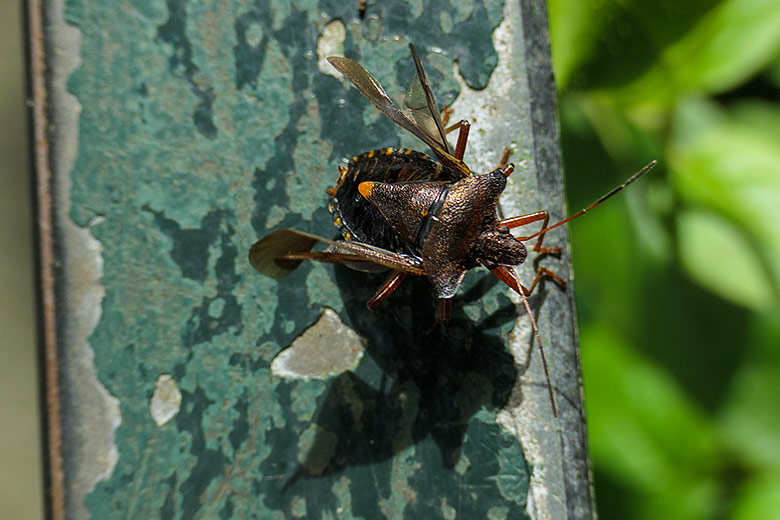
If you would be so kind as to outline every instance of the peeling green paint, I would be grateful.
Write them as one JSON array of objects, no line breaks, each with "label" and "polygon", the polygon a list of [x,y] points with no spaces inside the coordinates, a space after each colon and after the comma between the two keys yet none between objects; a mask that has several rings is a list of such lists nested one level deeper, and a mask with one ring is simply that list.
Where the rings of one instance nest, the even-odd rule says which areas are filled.
[{"label": "peeling green paint", "polygon": [[338,312],[342,312],[344,307],[340,292],[331,275],[328,269],[320,264],[312,265],[310,272],[306,278],[306,288],[310,301],[317,301],[321,306],[331,308]]}]

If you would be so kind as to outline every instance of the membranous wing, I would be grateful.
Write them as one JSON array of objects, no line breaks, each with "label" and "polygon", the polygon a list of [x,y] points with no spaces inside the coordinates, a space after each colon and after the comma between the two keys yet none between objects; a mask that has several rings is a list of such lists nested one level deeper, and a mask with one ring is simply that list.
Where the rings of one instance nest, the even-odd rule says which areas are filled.
[{"label": "membranous wing", "polygon": [[[399,254],[359,242],[333,241],[314,235],[290,229],[281,229],[260,239],[250,248],[249,259],[253,267],[261,273],[274,279],[281,280],[292,274],[304,259],[330,263],[363,264],[379,266],[416,275],[424,274],[421,260],[415,256]],[[327,246],[324,251],[311,251],[318,242]]]},{"label": "membranous wing", "polygon": [[414,46],[409,44],[416,71],[404,100],[404,106],[410,110],[414,119],[423,130],[427,134],[433,139],[440,143],[445,152],[451,155],[452,151],[447,141],[445,129],[440,116],[440,111],[429,83],[423,66]]},{"label": "membranous wing", "polygon": [[[406,105],[411,105],[412,116],[398,108],[389,97],[379,82],[358,63],[345,57],[333,56],[327,58],[332,65],[349,79],[370,102],[393,121],[417,137],[430,147],[441,163],[460,172],[465,176],[471,172],[461,160],[452,156],[444,134],[444,130],[432,92],[428,85],[426,76],[414,47],[410,45],[418,76],[413,83],[412,92],[407,95]],[[425,98],[425,104],[420,103]]]}]

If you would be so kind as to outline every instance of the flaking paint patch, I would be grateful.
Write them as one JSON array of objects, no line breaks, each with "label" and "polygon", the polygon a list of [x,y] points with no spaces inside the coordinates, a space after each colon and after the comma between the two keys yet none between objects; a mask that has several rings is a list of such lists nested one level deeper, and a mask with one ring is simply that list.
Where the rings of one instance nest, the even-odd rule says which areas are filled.
[{"label": "flaking paint patch", "polygon": [[381,498],[379,504],[380,508],[384,513],[387,518],[403,517],[405,508],[410,504],[416,503],[418,499],[418,490],[410,482],[416,472],[421,466],[420,462],[415,458],[415,446],[411,446],[402,452],[397,454],[392,460],[392,467],[391,486],[392,492],[388,498]]},{"label": "flaking paint patch", "polygon": [[453,64],[453,75],[459,86],[461,93],[450,107],[453,111],[451,122],[466,118],[472,124],[465,159],[475,173],[491,172],[498,163],[504,146],[511,148],[510,160],[517,168],[510,178],[500,203],[506,215],[514,214],[515,208],[505,206],[508,200],[524,200],[521,194],[511,193],[514,185],[525,179],[535,179],[535,172],[531,169],[534,161],[524,161],[532,156],[533,138],[531,133],[521,135],[520,131],[530,128],[530,115],[526,110],[526,104],[518,101],[530,98],[524,65],[522,45],[513,43],[522,40],[522,25],[520,21],[519,5],[507,1],[504,7],[504,18],[493,34],[494,47],[499,56],[498,62],[485,88],[480,90],[471,89],[459,69],[457,63]]},{"label": "flaking paint patch", "polygon": [[285,180],[289,208],[300,214],[305,220],[311,220],[313,213],[325,205],[327,199],[324,191],[333,183],[333,173],[336,169],[336,165],[322,159],[330,156],[332,152],[332,145],[326,141],[321,139],[322,125],[316,96],[311,91],[307,91],[303,94],[307,101],[306,112],[301,116],[296,126],[299,133],[297,145],[292,155],[295,169]]},{"label": "flaking paint patch", "polygon": [[338,518],[345,520],[351,520],[355,518],[351,513],[352,509],[352,504],[350,490],[350,480],[345,476],[343,476],[334,482],[333,488],[333,492],[336,497],[338,504],[336,511]]},{"label": "flaking paint patch", "polygon": [[507,520],[509,511],[507,507],[502,505],[491,507],[488,511],[488,520]]},{"label": "flaking paint patch", "polygon": [[150,400],[149,411],[153,419],[158,426],[163,426],[179,412],[182,400],[182,395],[175,381],[171,375],[167,374],[161,374],[157,379],[155,383],[155,390]]},{"label": "flaking paint patch", "polygon": [[344,24],[341,20],[336,19],[325,25],[317,42],[318,68],[324,74],[330,75],[341,80],[342,75],[326,60],[328,56],[344,56],[344,43],[346,36],[346,28]]},{"label": "flaking paint patch", "polygon": [[364,355],[365,340],[342,322],[336,312],[326,307],[317,322],[301,334],[291,345],[276,356],[271,365],[271,372],[278,377],[292,379],[324,379],[355,368]]},{"label": "flaking paint patch", "polygon": [[444,497],[441,502],[441,515],[443,519],[448,520],[455,520],[457,517],[457,510],[453,506],[449,504],[446,497]]},{"label": "flaking paint patch", "polygon": [[[63,256],[62,278],[65,282],[62,293],[69,296],[62,299],[60,313],[69,318],[61,342],[67,349],[63,356],[68,362],[61,361],[60,388],[68,388],[69,402],[77,404],[62,409],[68,416],[69,429],[63,431],[64,443],[70,449],[64,459],[64,468],[69,477],[65,483],[66,517],[83,518],[89,516],[83,499],[101,481],[109,479],[120,457],[115,441],[116,431],[122,421],[118,399],[112,395],[98,378],[93,351],[88,339],[99,322],[101,315],[101,303],[104,297],[102,245],[87,228],[78,227],[71,219],[71,175],[78,154],[79,122],[82,106],[67,86],[71,73],[81,65],[81,32],[64,22],[64,5],[55,1],[47,10],[49,32],[57,38],[56,65],[48,71],[51,93],[52,124],[59,129],[58,142],[51,161],[57,181],[54,206],[63,244],[67,244],[68,254]],[[103,217],[91,219],[90,225],[98,225]]]},{"label": "flaking paint patch", "polygon": [[[109,478],[114,470],[119,457],[115,439],[116,430],[121,425],[120,402],[105,387],[98,378],[94,360],[94,353],[88,339],[99,322],[101,315],[101,302],[106,293],[102,283],[103,267],[101,243],[93,237],[89,230],[78,227],[67,219],[65,226],[66,241],[73,247],[66,262],[66,268],[69,272],[66,294],[70,295],[68,303],[70,322],[68,329],[69,361],[64,367],[62,384],[67,385],[71,394],[75,396],[78,404],[69,410],[74,427],[66,434],[72,437],[70,444],[81,453],[70,461],[75,477],[69,484],[74,497],[82,498],[94,489],[98,482]],[[69,511],[84,511],[81,499],[77,504],[70,504]]]}]

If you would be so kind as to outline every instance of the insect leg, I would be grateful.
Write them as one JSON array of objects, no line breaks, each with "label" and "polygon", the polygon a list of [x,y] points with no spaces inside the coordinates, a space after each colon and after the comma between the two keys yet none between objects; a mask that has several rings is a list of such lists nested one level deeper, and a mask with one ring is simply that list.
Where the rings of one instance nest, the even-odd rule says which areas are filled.
[{"label": "insect leg", "polygon": [[553,280],[561,289],[564,289],[566,285],[566,281],[549,269],[542,267],[538,267],[536,275],[531,284],[527,289],[521,284],[519,285],[528,297],[531,294],[540,281],[545,278]]},{"label": "insect leg", "polygon": [[497,168],[503,168],[507,166],[509,157],[511,152],[510,148],[506,147],[504,147],[501,158],[499,164]]},{"label": "insect leg", "polygon": [[451,310],[452,298],[443,298],[439,300],[439,304],[437,307],[434,327],[439,324],[447,323],[450,319],[451,315]]},{"label": "insect leg", "polygon": [[[545,228],[549,222],[549,214],[545,211],[539,211],[533,213],[509,218],[499,221],[498,227],[505,226],[510,229],[542,220],[543,222],[542,227]],[[537,253],[557,255],[561,253],[561,247],[542,247],[542,243],[545,233],[541,233],[532,251]],[[524,241],[530,237],[519,237],[517,240]]]},{"label": "insect leg", "polygon": [[395,270],[391,274],[382,286],[378,289],[376,293],[367,303],[367,307],[372,310],[376,309],[382,301],[395,291],[401,283],[407,276],[406,272]]},{"label": "insect leg", "polygon": [[[459,131],[455,150],[453,155],[457,160],[462,160],[464,156],[470,130],[470,122],[467,120],[462,120],[450,126],[445,129],[445,135],[457,130]],[[448,114],[445,109],[445,116],[448,116]]]},{"label": "insect leg", "polygon": [[338,165],[339,177],[336,186],[329,188],[325,190],[326,194],[330,195],[335,197],[338,191],[341,187],[345,180],[348,169],[342,165]]},{"label": "insect leg", "polygon": [[[541,277],[550,275],[557,282],[559,281],[565,284],[565,281],[547,269],[542,268],[538,271],[530,290],[521,285],[512,270],[499,265],[492,267],[488,266],[493,274],[519,294],[522,299],[525,308],[531,322],[533,332],[539,348],[549,394],[553,415],[557,418],[557,406],[554,395],[547,361],[538,327],[535,318],[528,302],[527,297],[538,282]],[[545,273],[539,274],[544,269]]]},{"label": "insect leg", "polygon": [[[450,107],[446,107],[442,110],[441,115],[441,119],[444,126],[446,127],[453,112],[454,112],[452,108]],[[449,129],[444,132],[446,133],[449,132]]]}]

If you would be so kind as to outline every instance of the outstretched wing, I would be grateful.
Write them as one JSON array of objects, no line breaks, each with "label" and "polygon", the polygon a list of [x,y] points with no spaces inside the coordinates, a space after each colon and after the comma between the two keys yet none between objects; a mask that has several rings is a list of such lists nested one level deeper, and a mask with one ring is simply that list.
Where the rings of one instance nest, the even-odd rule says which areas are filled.
[{"label": "outstretched wing", "polygon": [[[318,236],[289,229],[281,229],[260,239],[250,248],[249,259],[253,267],[261,273],[272,278],[279,280],[287,277],[298,267],[303,260],[312,260],[333,263],[358,264],[365,263],[389,268],[417,275],[424,274],[421,260],[413,256],[400,254],[358,242],[333,241]],[[318,241],[328,246],[324,251],[310,251]]]},{"label": "outstretched wing", "polygon": [[410,109],[414,119],[427,134],[440,143],[445,152],[451,155],[452,151],[447,141],[445,129],[440,116],[440,111],[429,83],[421,61],[415,47],[410,42],[409,46],[415,66],[416,72],[405,97],[404,106]]},{"label": "outstretched wing", "polygon": [[[431,104],[427,102],[427,96],[434,97],[428,85],[424,71],[414,48],[410,46],[417,70],[418,82],[419,86],[426,98],[426,107],[413,108],[415,119],[408,115],[394,104],[378,81],[358,63],[345,57],[333,56],[327,58],[330,63],[354,84],[363,95],[376,107],[393,121],[427,144],[442,163],[461,172],[464,176],[470,173],[468,167],[461,161],[451,155],[449,146],[444,137],[444,130],[437,113],[433,120],[433,125],[424,124],[429,128],[427,129],[420,125],[416,119],[417,115],[424,121],[435,111],[435,100]],[[433,126],[437,126],[437,131],[433,133]],[[418,104],[415,100],[412,104]]]}]

